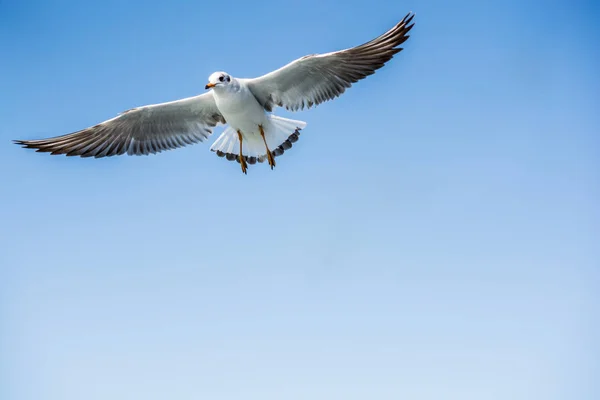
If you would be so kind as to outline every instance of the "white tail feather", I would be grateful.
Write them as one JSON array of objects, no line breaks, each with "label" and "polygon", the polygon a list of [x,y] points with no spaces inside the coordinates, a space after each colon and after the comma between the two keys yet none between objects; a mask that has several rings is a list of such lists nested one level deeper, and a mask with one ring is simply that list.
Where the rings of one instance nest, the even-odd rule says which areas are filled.
[{"label": "white tail feather", "polygon": [[[299,131],[307,126],[306,122],[269,115],[268,124],[264,127],[265,137],[268,146],[274,156],[278,156],[284,153],[288,149],[292,147],[292,143],[298,140]],[[212,145],[210,150],[217,153],[218,156],[225,157],[229,160],[236,160],[239,153],[239,140],[237,131],[229,125]],[[261,136],[257,134],[248,135],[244,134],[243,139],[242,153],[251,164],[255,160],[259,162],[265,161],[267,154],[265,145]]]}]

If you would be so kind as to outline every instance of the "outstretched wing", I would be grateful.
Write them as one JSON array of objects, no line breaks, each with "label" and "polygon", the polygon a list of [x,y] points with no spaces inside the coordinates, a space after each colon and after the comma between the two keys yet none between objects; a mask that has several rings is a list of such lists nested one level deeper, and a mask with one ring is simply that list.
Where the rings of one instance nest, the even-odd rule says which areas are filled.
[{"label": "outstretched wing", "polygon": [[372,74],[403,49],[398,47],[409,38],[408,33],[415,23],[410,24],[414,16],[413,12],[409,13],[396,25],[386,33],[362,45],[344,50],[323,54],[313,54],[298,59],[277,70],[257,78],[244,80],[254,95],[267,111],[272,111],[274,106],[284,107],[291,111],[295,111],[308,108],[339,96],[354,83]]},{"label": "outstretched wing", "polygon": [[124,154],[135,155],[146,155],[202,142],[212,133],[212,128],[225,121],[216,105],[212,92],[208,92],[200,95],[175,101],[139,107],[128,110],[113,118],[91,127],[72,133],[52,138],[36,140],[14,140],[25,148],[37,149],[38,152],[49,152],[54,155],[63,154],[70,156],[93,157],[97,158]]}]

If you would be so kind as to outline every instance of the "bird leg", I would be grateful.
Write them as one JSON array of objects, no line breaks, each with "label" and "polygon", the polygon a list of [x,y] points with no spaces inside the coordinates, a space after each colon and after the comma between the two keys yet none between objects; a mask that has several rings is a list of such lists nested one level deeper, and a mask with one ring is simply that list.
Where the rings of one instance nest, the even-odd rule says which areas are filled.
[{"label": "bird leg", "polygon": [[259,125],[259,127],[260,133],[263,139],[267,152],[267,156],[269,164],[272,170],[276,164],[273,156],[267,144],[265,137],[265,134],[262,125]]},{"label": "bird leg", "polygon": [[239,156],[239,160],[241,165],[242,172],[245,174],[247,174],[247,164],[245,160],[245,158],[242,153],[242,144],[243,140],[241,131],[237,130],[239,131],[237,131],[240,144]]}]

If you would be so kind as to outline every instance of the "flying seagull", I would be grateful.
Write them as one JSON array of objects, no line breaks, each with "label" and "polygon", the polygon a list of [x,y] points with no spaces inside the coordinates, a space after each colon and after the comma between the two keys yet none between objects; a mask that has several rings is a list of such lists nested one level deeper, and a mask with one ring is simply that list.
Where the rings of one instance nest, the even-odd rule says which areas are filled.
[{"label": "flying seagull", "polygon": [[275,165],[275,157],[280,156],[298,140],[301,130],[306,126],[306,122],[274,116],[272,112],[276,106],[292,111],[307,109],[339,96],[353,84],[378,70],[403,49],[399,46],[409,38],[414,13],[410,12],[386,33],[364,44],[343,50],[322,54],[312,54],[297,59],[277,70],[256,78],[236,78],[222,71],[211,74],[205,87],[208,91],[199,95],[174,101],[133,108],[119,114],[115,117],[93,126],[70,134],[39,140],[14,140],[18,144],[42,152],[84,157],[108,157],[116,155],[148,155],[205,141],[217,125],[227,124],[226,128],[209,149],[221,157],[240,163],[242,171],[246,175],[248,165],[267,161],[272,170]]}]

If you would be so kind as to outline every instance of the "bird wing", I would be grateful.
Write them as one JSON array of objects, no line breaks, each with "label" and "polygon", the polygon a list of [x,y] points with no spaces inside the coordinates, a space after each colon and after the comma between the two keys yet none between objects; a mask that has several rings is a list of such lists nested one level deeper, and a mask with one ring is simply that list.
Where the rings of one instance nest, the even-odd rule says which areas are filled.
[{"label": "bird wing", "polygon": [[244,80],[257,99],[267,111],[272,111],[274,106],[284,107],[291,111],[295,111],[308,108],[339,96],[354,83],[372,74],[403,49],[397,47],[406,41],[409,37],[408,33],[415,23],[410,24],[415,14],[409,13],[402,20],[386,33],[364,44],[351,48],[329,53],[308,55],[295,60],[279,69],[257,78]]},{"label": "bird wing", "polygon": [[72,133],[47,139],[33,140],[14,140],[25,148],[33,148],[40,152],[49,152],[53,154],[65,154],[69,156],[94,157],[98,158],[123,154],[134,155],[146,155],[202,142],[212,133],[212,128],[225,121],[216,105],[212,92],[208,92],[200,95],[169,102],[138,107],[126,111],[113,118],[91,127]]}]

